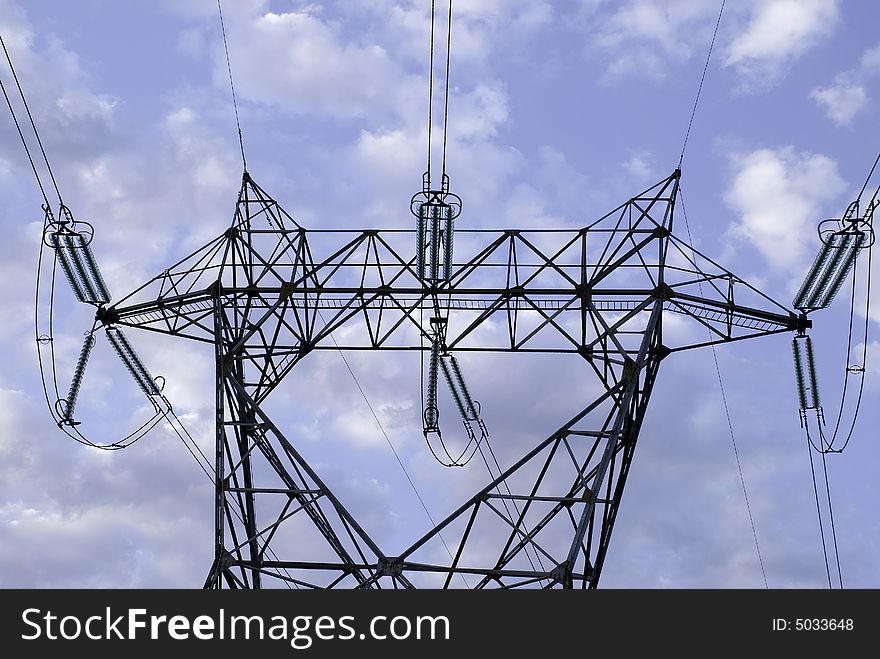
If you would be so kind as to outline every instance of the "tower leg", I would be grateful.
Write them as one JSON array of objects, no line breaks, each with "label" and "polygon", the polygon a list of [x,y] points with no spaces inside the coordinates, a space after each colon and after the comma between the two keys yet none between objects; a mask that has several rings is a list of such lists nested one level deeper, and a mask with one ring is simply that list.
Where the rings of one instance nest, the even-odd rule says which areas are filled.
[{"label": "tower leg", "polygon": [[[216,349],[217,389],[216,404],[215,550],[213,563],[205,584],[205,588],[322,587],[350,586],[373,587],[377,567],[384,557],[375,544],[249,393],[245,369],[246,360],[242,352],[232,352],[230,348],[238,334],[222,306],[218,302]],[[303,558],[303,547],[320,547],[325,556],[328,544],[336,559],[313,563]],[[285,560],[284,555],[299,549],[300,560]]]}]

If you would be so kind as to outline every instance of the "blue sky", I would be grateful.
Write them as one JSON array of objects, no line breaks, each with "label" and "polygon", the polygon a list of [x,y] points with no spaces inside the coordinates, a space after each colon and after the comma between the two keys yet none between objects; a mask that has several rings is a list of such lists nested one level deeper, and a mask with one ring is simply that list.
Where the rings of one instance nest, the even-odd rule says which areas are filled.
[{"label": "blue sky", "polygon": [[[449,158],[452,188],[465,202],[459,226],[474,228],[582,226],[674,170],[720,3],[713,0],[458,0],[455,4]],[[115,298],[120,297],[224,229],[230,221],[242,173],[215,1],[0,0],[0,31],[12,53],[68,205],[97,228],[94,248]],[[683,167],[682,187],[696,247],[782,302],[790,301],[817,248],[817,221],[840,215],[858,191],[877,153],[880,53],[874,3],[863,0],[741,0],[726,7]],[[41,200],[8,117],[0,123],[2,326],[0,330],[0,586],[200,586],[210,562],[213,518],[211,488],[172,435],[161,428],[127,451],[105,454],[69,442],[52,424],[41,397],[32,329],[33,280],[42,214]],[[311,228],[410,227],[409,203],[424,170],[429,3],[399,0],[229,1],[224,9],[250,172],[300,223]],[[662,365],[601,582],[604,587],[762,587],[762,580],[710,350],[676,355]],[[788,337],[771,337],[717,349],[769,586],[823,587],[825,579],[808,458],[798,419]],[[405,545],[428,525],[338,354],[325,354],[299,366],[281,397],[290,434],[389,545]],[[879,382],[870,361],[860,428],[846,452],[828,460],[844,583],[852,587],[880,587],[876,423]],[[577,366],[548,360],[473,360],[466,368],[495,432],[542,438],[584,405]],[[350,361],[436,518],[462,501],[486,477],[475,469],[452,473],[431,462],[419,430],[417,361],[358,353]],[[212,444],[212,353],[167,337],[131,336],[153,371],[167,377],[169,397],[204,447]],[[90,366],[83,403],[102,432],[129,425],[144,402],[105,353]],[[842,381],[848,311],[843,293],[832,309],[816,314],[814,334],[824,397],[833,402]],[[57,330],[62,361],[75,359],[90,314],[66,300]],[[880,320],[875,303],[871,332]]]}]

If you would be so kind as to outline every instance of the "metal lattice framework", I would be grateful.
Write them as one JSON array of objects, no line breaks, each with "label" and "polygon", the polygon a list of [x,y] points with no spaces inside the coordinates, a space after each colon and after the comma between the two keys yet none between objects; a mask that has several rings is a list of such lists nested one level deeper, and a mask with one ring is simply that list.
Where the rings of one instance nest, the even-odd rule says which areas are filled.
[{"label": "metal lattice framework", "polygon": [[[450,587],[458,574],[472,587],[597,587],[653,385],[662,359],[674,351],[803,329],[808,323],[674,236],[672,228],[680,171],[675,173],[584,228],[555,230],[456,231],[456,257],[445,280],[420,279],[414,230],[327,231],[303,229],[245,173],[231,228],[113,306],[99,310],[98,319],[106,327],[126,326],[213,344],[216,356],[215,557],[205,587],[262,587],[286,584],[320,587]],[[534,441],[519,459],[503,466],[479,491],[403,552],[386,553],[352,514],[264,409],[268,398],[306,355],[319,350],[426,351],[430,317],[449,317],[445,349],[467,360],[467,352],[563,353],[585,361],[597,377],[596,395],[571,419]],[[663,331],[670,314],[682,321]]]}]

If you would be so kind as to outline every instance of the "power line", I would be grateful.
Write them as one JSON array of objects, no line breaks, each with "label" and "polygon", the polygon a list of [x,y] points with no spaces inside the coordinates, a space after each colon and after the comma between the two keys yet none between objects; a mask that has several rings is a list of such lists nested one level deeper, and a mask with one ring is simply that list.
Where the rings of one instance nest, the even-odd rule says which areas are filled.
[{"label": "power line", "polygon": [[[433,118],[434,68],[436,31],[436,0],[432,0],[431,6],[428,92],[428,130],[427,163],[426,169],[427,179],[426,183],[431,187],[432,145],[433,133]],[[448,113],[449,107],[449,91],[451,56],[451,46],[453,7],[452,0],[448,1],[446,47],[446,60],[443,104],[444,104],[441,168],[441,188],[446,177]]]},{"label": "power line", "polygon": [[[766,574],[748,494],[740,458],[723,380],[722,374],[718,360],[715,345],[711,345],[712,354],[729,432],[744,498],[750,524],[765,588],[769,588]],[[696,254],[691,233],[682,190],[679,187],[679,192],[682,202],[682,210],[689,242],[694,260],[696,260]],[[699,282],[699,289],[702,296],[702,282]]]},{"label": "power line", "polygon": [[[369,410],[411,487],[431,524],[436,527],[436,523],[419,491],[404,464],[366,394],[344,353],[331,333],[331,339]],[[438,532],[438,536],[450,559],[454,560],[453,554],[442,536]],[[471,587],[464,576],[460,574],[467,587]],[[319,313],[323,322],[323,315]]]},{"label": "power line", "polygon": [[[521,511],[506,479],[503,480],[504,487],[511,499],[511,503],[515,511],[522,527],[524,536],[527,537],[531,533],[525,522],[523,510]],[[498,460],[487,435],[484,440],[500,477],[503,473]],[[482,443],[477,447],[492,479],[496,479],[496,477],[482,447]],[[529,545],[523,544],[523,550],[529,563],[533,570],[536,569],[529,549]],[[532,550],[542,571],[546,570],[538,550],[531,546]],[[513,517],[508,506],[507,499],[502,497],[501,501],[505,511],[511,518],[511,522]],[[501,495],[500,484],[495,489]]]},{"label": "power line", "polygon": [[[864,388],[870,313],[873,230],[871,226],[875,204],[880,190],[879,185],[867,206],[863,220],[868,226],[868,230],[871,234],[871,242],[868,246],[868,254],[865,307],[864,312],[865,320],[862,355],[862,363],[856,368],[850,364],[852,349],[857,286],[857,251],[853,254],[854,268],[848,323],[846,356],[844,367],[845,372],[839,407],[831,438],[827,439],[823,430],[824,418],[816,400],[817,414],[816,423],[820,447],[813,442],[802,403],[802,421],[810,453],[810,465],[828,586],[832,588],[831,568],[822,517],[822,510],[812,454],[813,450],[821,455],[824,480],[824,493],[828,508],[829,526],[839,587],[843,589],[842,571],[826,457],[828,453],[842,453],[852,438],[860,410]],[[860,375],[859,388],[847,436],[841,448],[835,449],[834,444],[838,437],[846,405],[849,377],[854,371]],[[880,160],[880,154],[878,154],[855,200],[842,219],[852,219],[854,229],[860,220],[858,213],[859,204]],[[820,224],[819,230],[820,238],[824,241]],[[850,213],[854,208],[855,216],[850,218]],[[858,234],[863,237],[863,233],[857,229]]]},{"label": "power line", "polygon": [[845,450],[853,435],[860,411],[864,391],[865,377],[865,370],[867,366],[867,352],[870,318],[870,310],[872,255],[873,245],[868,245],[866,298],[864,314],[865,320],[864,326],[860,369],[859,373],[860,379],[858,392],[852,415],[850,426],[842,446],[835,450],[833,446],[838,437],[843,417],[847,394],[850,373],[852,349],[854,320],[857,285],[857,262],[854,266],[848,329],[847,349],[844,367],[844,378],[839,409],[833,433],[830,440],[825,440],[821,425],[818,426],[823,442],[823,452],[832,452],[841,453]]},{"label": "power line", "polygon": [[822,462],[827,503],[828,501],[830,527],[840,588],[843,589],[842,573],[834,519],[833,506],[831,498],[826,459],[826,453],[822,452]]},{"label": "power line", "polygon": [[[15,125],[23,147],[46,205],[47,213],[50,206],[46,192],[24,135],[19,121],[5,87],[0,77],[0,86]],[[0,35],[0,40],[9,66],[21,96],[24,101],[24,96],[13,65],[4,41]],[[42,149],[42,145],[39,139],[32,117],[31,118],[31,124],[33,128]],[[28,106],[25,99],[24,103],[29,117],[31,116]],[[56,183],[55,188],[57,193],[58,188]],[[53,183],[55,183],[54,176],[52,176]],[[42,152],[45,160],[45,151]],[[60,192],[58,195],[60,201]]]},{"label": "power line", "polygon": [[[878,153],[877,157],[874,162],[870,171],[860,191],[856,201],[860,201],[863,194],[874,173],[875,169],[880,161],[880,153]],[[875,200],[878,194],[875,191],[874,198]]]},{"label": "power line", "polygon": [[224,20],[222,11],[221,0],[217,2],[224,48],[231,91],[237,128],[242,161],[244,171],[247,171],[247,167],[241,127],[232,71],[231,66]]},{"label": "power line", "polygon": [[678,167],[681,168],[682,163],[697,109],[701,96],[703,86],[711,58],[724,9],[726,0],[722,0],[721,6],[716,23],[697,91],[682,147],[678,164]]},{"label": "power line", "polygon": [[739,454],[735,435],[721,371],[717,357],[717,352],[713,344],[712,352],[724,409],[732,445],[742,488],[746,507],[756,548],[765,588],[769,588],[752,512]]},{"label": "power line", "polygon": [[[139,427],[121,439],[110,443],[101,444],[91,440],[80,432],[74,423],[66,423],[64,410],[59,406],[62,401],[59,391],[53,331],[54,321],[54,285],[58,256],[57,250],[52,264],[51,283],[48,303],[49,311],[48,334],[40,334],[40,297],[44,250],[47,245],[44,235],[41,235],[34,292],[34,327],[38,348],[38,363],[43,393],[52,418],[67,436],[82,444],[103,450],[117,450],[129,446],[143,437],[165,416],[157,407],[154,415]],[[57,182],[18,75],[4,40],[0,35],[0,43],[38,146],[63,213],[73,219],[65,205]],[[20,122],[1,77],[0,87],[44,201],[44,234],[47,230],[52,219],[50,202]],[[56,403],[54,407],[51,401],[46,376],[46,368],[41,347],[44,343],[49,345],[48,364],[50,368]],[[81,367],[85,368],[85,358],[81,357]],[[92,336],[96,329],[94,325],[88,336]]]},{"label": "power line", "polygon": [[451,57],[452,13],[452,0],[449,0],[448,22],[447,35],[447,50],[444,101],[443,147],[442,148],[442,179],[445,180],[446,174],[447,136],[449,97],[449,86]]},{"label": "power line", "polygon": [[809,455],[812,480],[816,504],[817,516],[819,527],[828,584],[828,589],[832,588],[829,559],[828,560],[827,548],[819,498],[818,488],[814,465],[812,443],[810,439],[808,427],[805,425],[807,429],[807,448]]},{"label": "power line", "polygon": [[432,0],[431,5],[430,53],[429,56],[429,65],[428,124],[427,163],[426,171],[428,188],[430,187],[431,169],[432,141],[433,107],[433,87],[434,65],[435,16],[435,0]]},{"label": "power line", "polygon": [[0,42],[12,74],[38,144],[56,193],[59,199],[59,203],[63,206],[63,200],[57,183],[41,139],[28,104],[10,56],[2,37],[0,37]]},{"label": "power line", "polygon": [[207,457],[181,420],[174,411],[170,403],[165,399],[168,409],[168,413],[177,423],[180,429],[180,431],[169,419],[168,424],[179,438],[184,446],[190,454],[196,461],[198,465],[213,484],[214,480],[214,469]]},{"label": "power line", "polygon": [[[858,392],[849,429],[842,446],[833,452],[842,452],[847,446],[853,435],[860,410],[865,384],[865,370],[867,366],[867,351],[869,335],[872,285],[872,268],[873,240],[867,246],[866,286],[861,364],[859,373],[860,379]],[[850,306],[846,357],[844,367],[845,372],[840,405],[831,440],[826,443],[825,449],[830,452],[837,438],[843,416],[851,365],[850,361],[852,352],[853,330],[856,300],[858,264],[858,254],[856,253],[853,266],[853,277]],[[880,159],[879,152],[857,198],[856,203],[860,201]],[[870,199],[868,212],[873,216],[873,209],[880,191],[880,185]],[[819,429],[822,432],[820,424]]]}]

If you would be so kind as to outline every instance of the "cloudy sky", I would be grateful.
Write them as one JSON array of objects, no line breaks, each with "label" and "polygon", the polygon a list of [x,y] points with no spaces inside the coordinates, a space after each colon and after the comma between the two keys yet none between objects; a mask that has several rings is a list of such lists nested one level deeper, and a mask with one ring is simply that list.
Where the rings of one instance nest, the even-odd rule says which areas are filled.
[{"label": "cloudy sky", "polygon": [[[459,0],[455,3],[448,173],[466,206],[459,225],[475,228],[581,226],[671,173],[675,166],[719,6],[717,0]],[[0,0],[0,31],[11,51],[67,204],[96,227],[95,251],[115,298],[119,298],[228,226],[240,183],[241,166],[215,1]],[[875,3],[865,0],[739,0],[726,8],[683,168],[682,186],[696,246],[775,298],[790,301],[817,249],[815,224],[840,215],[857,193],[877,153],[880,56]],[[41,199],[6,111],[0,125],[0,255],[0,586],[201,586],[212,556],[212,487],[172,434],[162,427],[126,451],[105,453],[72,443],[52,425],[40,388],[33,329],[33,283],[42,220]],[[424,163],[429,3],[425,0],[227,0],[224,9],[250,172],[301,224],[313,228],[410,227],[409,197],[420,188]],[[661,368],[603,574],[603,587],[764,587],[710,350],[672,356]],[[789,340],[782,335],[718,348],[717,352],[769,586],[822,588],[826,583],[807,448],[799,427]],[[377,538],[402,549],[430,527],[338,354],[326,353],[297,367],[282,395],[286,428]],[[859,430],[844,454],[828,457],[828,468],[845,586],[880,587],[879,450],[874,429],[880,421],[875,361],[870,363]],[[493,432],[543,438],[586,404],[572,366],[556,360],[472,359],[466,370]],[[451,472],[431,461],[419,429],[418,361],[357,353],[349,360],[436,519],[463,501],[486,474]],[[206,451],[212,442],[213,353],[177,339],[131,334],[152,371],[168,378],[167,394]],[[108,354],[96,349],[82,396],[91,430],[104,437],[131,426],[143,412],[143,400]],[[832,419],[844,376],[848,307],[843,293],[831,310],[816,314],[814,335],[827,416]],[[62,364],[74,360],[91,314],[63,299],[56,329]],[[869,329],[876,333],[880,309],[875,303]]]}]

